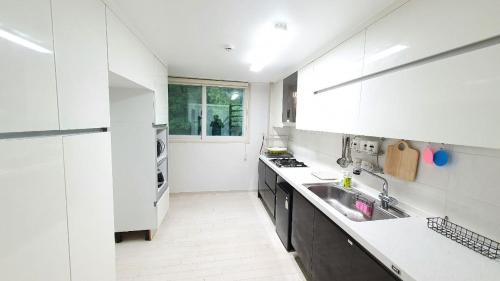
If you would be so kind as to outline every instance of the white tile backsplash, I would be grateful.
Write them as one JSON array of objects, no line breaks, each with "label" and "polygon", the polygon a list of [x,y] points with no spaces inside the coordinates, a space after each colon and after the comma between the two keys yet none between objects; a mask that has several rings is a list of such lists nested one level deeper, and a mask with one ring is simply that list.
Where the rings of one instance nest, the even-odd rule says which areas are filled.
[{"label": "white tile backsplash", "polygon": [[[500,181],[500,150],[412,141],[409,142],[411,146],[420,151],[430,144],[435,150],[445,148],[450,154],[450,163],[443,167],[429,165],[420,160],[416,182],[405,182],[386,175],[389,184],[391,195],[431,216],[448,216],[453,221],[496,240],[500,242]],[[289,140],[289,148],[297,158],[319,164],[322,168],[341,169],[335,162],[341,155],[342,134],[316,132],[291,129]],[[382,185],[378,180],[366,175],[357,176],[357,179],[366,184],[380,190]],[[393,139],[385,139],[381,149],[385,151],[388,145],[398,141]],[[375,163],[377,158],[367,156],[362,157]],[[386,155],[382,155],[379,160],[382,167]]]}]

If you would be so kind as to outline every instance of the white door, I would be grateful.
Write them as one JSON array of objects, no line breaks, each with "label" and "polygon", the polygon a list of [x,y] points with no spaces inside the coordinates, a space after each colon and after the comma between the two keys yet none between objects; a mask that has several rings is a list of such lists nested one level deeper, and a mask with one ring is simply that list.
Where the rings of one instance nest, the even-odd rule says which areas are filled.
[{"label": "white door", "polygon": [[9,132],[55,130],[59,129],[57,102],[52,29],[50,0],[2,0],[0,12],[0,133]]},{"label": "white door", "polygon": [[63,137],[67,200],[69,237],[72,281],[115,281],[115,261],[112,176],[111,159],[111,145],[109,133],[94,133],[90,134],[67,136]]},{"label": "white door", "polygon": [[1,223],[0,256],[0,280],[29,281],[66,281],[70,280],[67,224],[62,142],[61,137],[41,137],[39,138],[0,140],[0,219]]},{"label": "white door", "polygon": [[56,54],[57,83],[61,129],[75,129],[109,127],[110,118],[109,107],[109,94],[107,48],[105,6],[100,0],[52,0],[54,28],[54,42]]}]

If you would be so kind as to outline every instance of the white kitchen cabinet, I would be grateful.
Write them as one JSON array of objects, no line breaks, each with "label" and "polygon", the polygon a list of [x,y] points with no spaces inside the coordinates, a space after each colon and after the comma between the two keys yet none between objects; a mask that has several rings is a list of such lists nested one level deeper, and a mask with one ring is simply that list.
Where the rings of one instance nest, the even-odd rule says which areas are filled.
[{"label": "white kitchen cabinet", "polygon": [[313,122],[309,126],[311,130],[336,133],[347,133],[354,134],[358,133],[358,120],[361,89],[361,82],[350,84],[325,92],[314,95],[311,99],[313,103],[312,105],[314,109],[311,113],[314,117]]},{"label": "white kitchen cabinet", "polygon": [[362,128],[361,134],[386,137],[483,147],[500,148],[500,129],[497,125],[500,121],[498,106],[500,102],[498,91],[500,87],[500,45],[496,45],[455,56],[391,73],[375,78],[363,81],[359,123]]},{"label": "white kitchen cabinet", "polygon": [[168,123],[168,74],[166,68],[151,52],[118,18],[113,12],[108,9],[106,11],[107,19],[108,41],[109,71],[119,75],[131,81],[151,90],[155,93],[155,124],[164,124]]},{"label": "white kitchen cabinet", "polygon": [[41,137],[37,138],[0,140],[0,220],[2,224],[2,232],[0,242],[0,279],[5,280],[28,281],[66,281],[70,280],[65,188],[62,144],[61,137]]},{"label": "white kitchen cabinet", "polygon": [[270,101],[269,110],[270,110],[269,114],[270,118],[269,125],[269,133],[273,135],[274,131],[273,128],[278,127],[278,128],[283,127],[282,117],[283,103],[283,79],[271,84],[270,91]]},{"label": "white kitchen cabinet", "polygon": [[68,220],[69,240],[72,281],[100,280],[104,281],[115,280],[115,261],[113,203],[113,191],[111,157],[111,148],[110,133],[103,133],[63,136]]},{"label": "white kitchen cabinet", "polygon": [[[114,220],[115,232],[142,231],[146,230],[151,234],[157,230],[168,209],[169,189],[161,195],[158,188],[157,163],[157,130],[152,125],[154,118],[154,110],[153,106],[154,96],[152,92],[146,89],[130,88],[111,88],[111,130],[113,173],[114,205],[115,216]],[[162,162],[161,169],[165,175],[167,171],[167,162]]]},{"label": "white kitchen cabinet", "polygon": [[302,130],[308,130],[311,125],[314,121],[314,114],[313,101],[312,99],[314,95],[313,91],[314,87],[315,78],[314,73],[314,62],[307,65],[303,68],[298,71],[297,92],[297,101],[296,124],[296,128]]},{"label": "white kitchen cabinet", "polygon": [[10,132],[54,130],[59,129],[54,57],[50,0],[2,0],[0,12],[0,51],[2,58],[0,65],[0,133]]},{"label": "white kitchen cabinet", "polygon": [[52,5],[54,29],[54,39],[58,95],[60,126],[61,130],[74,129],[109,127],[109,98],[106,27],[105,6],[100,0],[52,0]]},{"label": "white kitchen cabinet", "polygon": [[162,64],[158,62],[157,65],[157,71],[155,93],[155,102],[154,100],[155,108],[155,124],[168,124],[168,75],[167,70]]},{"label": "white kitchen cabinet", "polygon": [[500,1],[494,0],[461,1],[451,0],[411,0],[404,5],[368,28],[366,35],[366,49],[364,75],[374,73],[459,47],[495,36],[500,35]]},{"label": "white kitchen cabinet", "polygon": [[152,66],[152,59],[150,56],[149,51],[142,43],[120,20],[113,12],[106,8],[106,10],[108,41],[109,71],[115,73],[153,91],[155,87],[155,81],[151,78],[154,76],[155,70]]},{"label": "white kitchen cabinet", "polygon": [[358,128],[357,124],[359,109],[361,86],[359,82],[350,84],[324,92],[314,94],[314,92],[328,87],[337,85],[361,77],[363,64],[365,33],[361,32],[350,38],[322,57],[311,63],[299,71],[298,80],[297,121],[296,126],[298,129],[340,133],[356,133]]},{"label": "white kitchen cabinet", "polygon": [[322,93],[314,94],[315,84],[317,76],[315,76],[315,64],[311,64],[299,72],[297,111],[297,129],[327,132],[342,133],[358,133],[358,120],[361,90],[361,82],[352,83]]},{"label": "white kitchen cabinet", "polygon": [[314,71],[316,78],[314,87],[314,91],[319,90],[358,78],[362,75],[364,51],[365,39],[365,32],[364,31],[355,35],[338,46],[322,57],[321,57],[315,62],[316,64]]}]

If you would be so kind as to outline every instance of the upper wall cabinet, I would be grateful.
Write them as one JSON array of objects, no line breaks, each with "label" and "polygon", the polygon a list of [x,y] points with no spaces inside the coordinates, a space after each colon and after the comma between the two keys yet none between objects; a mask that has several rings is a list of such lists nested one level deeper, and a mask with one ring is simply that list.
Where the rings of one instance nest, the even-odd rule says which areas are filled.
[{"label": "upper wall cabinet", "polygon": [[500,96],[498,92],[500,88],[500,45],[495,45],[467,53],[418,66],[391,73],[363,82],[363,88],[359,123],[364,125],[362,134],[388,137],[474,146],[496,148],[500,148],[500,133],[498,107],[500,103]]},{"label": "upper wall cabinet", "polygon": [[55,130],[59,129],[54,57],[50,0],[3,0],[1,5],[0,14],[1,21],[0,30],[0,53],[2,58],[0,65],[0,133],[10,132]]},{"label": "upper wall cabinet", "polygon": [[495,36],[500,34],[500,1],[494,0],[460,1],[450,0],[412,0],[368,28],[366,36],[366,50],[364,75],[374,73],[462,46]]},{"label": "upper wall cabinet", "polygon": [[309,130],[338,133],[349,133],[354,134],[358,133],[358,118],[361,90],[361,83],[357,82],[333,89],[329,91],[313,95],[312,99],[313,109],[310,113],[313,117],[313,122],[309,124]]},{"label": "upper wall cabinet", "polygon": [[358,129],[357,123],[361,89],[361,83],[354,83],[316,94],[313,93],[319,90],[358,78],[362,75],[365,33],[361,32],[343,43],[324,56],[300,70],[298,76],[297,122],[296,126],[298,129],[341,133],[357,133]]},{"label": "upper wall cabinet", "polygon": [[166,68],[161,63],[157,62],[156,65],[157,72],[156,76],[155,85],[155,124],[168,124],[168,73]]},{"label": "upper wall cabinet", "polygon": [[154,82],[151,78],[155,71],[151,67],[151,60],[148,49],[135,37],[113,12],[108,9],[106,11],[107,20],[108,38],[109,71],[113,72],[151,90],[154,90]]},{"label": "upper wall cabinet", "polygon": [[282,94],[282,122],[287,124],[296,123],[296,106],[297,84],[297,71],[283,80]]},{"label": "upper wall cabinet", "polygon": [[105,6],[100,0],[52,0],[54,31],[54,37],[57,78],[57,83],[60,117],[60,130],[90,128],[109,127],[109,98],[106,29]]},{"label": "upper wall cabinet", "polygon": [[271,84],[270,99],[270,110],[269,114],[270,118],[269,123],[269,130],[270,134],[273,134],[273,127],[283,127],[282,117],[283,105],[283,80],[279,80],[279,81]]},{"label": "upper wall cabinet", "polygon": [[314,87],[314,63],[310,63],[303,68],[298,71],[297,98],[296,126],[297,129],[308,130],[311,125],[314,119],[312,113],[316,110],[312,107],[313,101],[312,99],[314,95],[313,91]]},{"label": "upper wall cabinet", "polygon": [[314,69],[316,79],[314,87],[314,91],[320,90],[332,86],[340,84],[344,82],[358,78],[362,75],[364,51],[365,39],[365,33],[364,31],[352,37],[338,46],[334,49],[316,61],[315,71]]},{"label": "upper wall cabinet", "polygon": [[156,118],[155,123],[160,124],[165,124],[168,120],[168,78],[167,69],[146,47],[117,17],[113,12],[107,9],[108,46],[109,62],[109,71],[113,72],[155,92],[155,112]]}]

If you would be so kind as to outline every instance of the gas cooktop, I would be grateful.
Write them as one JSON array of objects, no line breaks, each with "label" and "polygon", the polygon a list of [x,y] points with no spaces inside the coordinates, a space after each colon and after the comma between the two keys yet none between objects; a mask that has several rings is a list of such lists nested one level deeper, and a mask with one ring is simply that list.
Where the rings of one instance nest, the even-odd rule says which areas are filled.
[{"label": "gas cooktop", "polygon": [[277,166],[281,168],[282,167],[308,167],[304,163],[299,161],[294,158],[283,158],[281,159],[270,159],[271,163],[272,162]]}]

